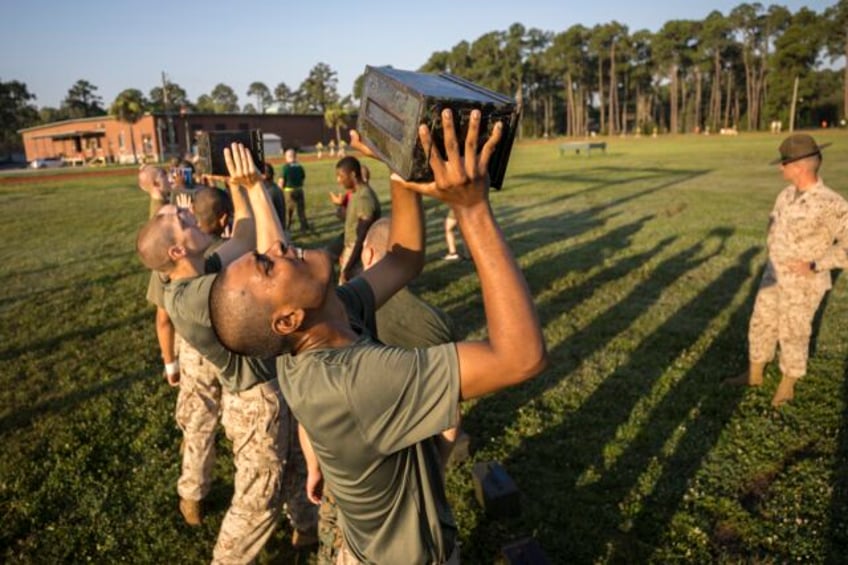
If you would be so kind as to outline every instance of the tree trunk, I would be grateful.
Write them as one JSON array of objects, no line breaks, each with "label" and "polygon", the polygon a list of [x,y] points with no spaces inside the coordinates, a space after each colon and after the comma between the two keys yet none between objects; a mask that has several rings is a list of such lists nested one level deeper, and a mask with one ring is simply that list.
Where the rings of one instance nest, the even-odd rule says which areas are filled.
[{"label": "tree trunk", "polygon": [[609,135],[614,135],[617,131],[616,125],[617,111],[617,106],[616,102],[617,94],[617,85],[615,65],[615,41],[612,40],[610,50],[610,61],[609,84],[609,118],[608,131]]},{"label": "tree trunk", "polygon": [[721,62],[719,49],[715,53],[714,61],[713,80],[710,107],[710,126],[713,131],[717,130],[720,119],[721,113]]},{"label": "tree trunk", "polygon": [[[745,71],[746,87],[746,99],[748,107],[747,117],[748,129],[750,132],[752,129],[752,104],[753,92],[751,64],[749,60],[749,55],[746,46],[743,58]],[[736,100],[738,105],[738,94]]]},{"label": "tree trunk", "polygon": [[599,108],[600,112],[598,125],[599,129],[603,129],[606,120],[605,109],[605,103],[603,83],[604,83],[603,68],[603,58],[599,52],[598,59],[598,78],[599,100]]},{"label": "tree trunk", "polygon": [[843,84],[843,119],[848,119],[848,27],[844,31],[846,39],[845,40],[844,50],[845,62]]},{"label": "tree trunk", "polygon": [[131,142],[131,147],[133,154],[133,160],[134,164],[138,164],[138,160],[134,136],[133,124],[129,123],[130,138]]},{"label": "tree trunk", "polygon": [[730,114],[731,104],[731,95],[733,79],[732,71],[728,71],[728,75],[726,97],[726,103],[724,115],[723,126],[721,127],[725,128],[729,127]]},{"label": "tree trunk", "polygon": [[669,103],[670,105],[670,118],[669,129],[670,133],[678,133],[678,72],[677,63],[671,65],[671,79]]},{"label": "tree trunk", "polygon": [[696,87],[695,99],[694,116],[694,130],[700,134],[701,129],[701,116],[702,94],[702,76],[700,68],[696,67],[695,69]]},{"label": "tree trunk", "polygon": [[575,131],[575,126],[576,108],[571,74],[570,72],[566,74],[566,101],[567,105],[566,112],[566,136],[573,136]]},{"label": "tree trunk", "polygon": [[521,79],[519,79],[518,84],[516,95],[516,103],[519,110],[519,126],[517,132],[517,137],[519,140],[523,138],[523,129],[520,125],[520,122],[524,120],[522,118],[524,102],[523,89],[523,83]]}]

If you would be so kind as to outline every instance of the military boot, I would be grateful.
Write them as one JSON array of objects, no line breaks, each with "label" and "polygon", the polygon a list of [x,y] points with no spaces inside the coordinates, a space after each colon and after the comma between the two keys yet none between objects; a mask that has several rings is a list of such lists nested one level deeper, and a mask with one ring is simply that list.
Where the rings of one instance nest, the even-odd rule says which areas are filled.
[{"label": "military boot", "polygon": [[179,509],[186,523],[191,526],[197,526],[201,525],[203,519],[202,514],[201,502],[197,501],[180,498]]},{"label": "military boot", "polygon": [[773,398],[771,403],[774,408],[778,408],[794,399],[794,389],[795,385],[799,379],[785,376],[783,376]]},{"label": "military boot", "polygon": [[748,370],[737,376],[728,378],[723,381],[724,384],[734,386],[761,386],[763,381],[763,375],[766,363],[758,363],[750,362]]}]

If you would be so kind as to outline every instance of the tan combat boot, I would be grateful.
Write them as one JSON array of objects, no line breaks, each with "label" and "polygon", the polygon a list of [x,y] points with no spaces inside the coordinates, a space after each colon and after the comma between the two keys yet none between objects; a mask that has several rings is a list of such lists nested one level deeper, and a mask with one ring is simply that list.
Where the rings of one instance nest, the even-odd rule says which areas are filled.
[{"label": "tan combat boot", "polygon": [[203,517],[202,516],[201,502],[199,501],[189,500],[180,498],[179,509],[186,523],[191,526],[197,526],[201,525]]},{"label": "tan combat boot", "polygon": [[785,376],[783,376],[773,398],[771,403],[774,408],[778,408],[794,399],[794,389],[795,385],[799,379]]},{"label": "tan combat boot", "polygon": [[747,371],[735,377],[731,377],[724,380],[724,384],[735,386],[761,386],[763,381],[763,375],[766,363],[757,363],[751,362]]}]

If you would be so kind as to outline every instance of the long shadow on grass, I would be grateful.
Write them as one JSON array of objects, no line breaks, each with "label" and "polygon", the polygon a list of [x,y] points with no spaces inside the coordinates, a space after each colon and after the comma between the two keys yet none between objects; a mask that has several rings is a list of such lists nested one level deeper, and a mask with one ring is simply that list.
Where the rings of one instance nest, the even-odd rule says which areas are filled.
[{"label": "long shadow on grass", "polygon": [[10,279],[23,277],[42,273],[59,269],[64,269],[79,264],[92,264],[107,260],[131,257],[135,255],[135,251],[125,251],[127,252],[109,253],[92,257],[86,257],[78,258],[64,262],[59,262],[51,263],[27,271],[15,270],[0,274],[0,282]]},{"label": "long shadow on grass", "polygon": [[[656,404],[642,409],[647,415],[632,440],[618,453],[609,449],[640,403],[645,401],[660,379],[697,340],[710,323],[713,315],[727,308],[742,285],[751,278],[751,263],[759,250],[752,247],[740,255],[735,263],[647,337],[630,356],[628,362],[611,373],[564,423],[524,442],[505,463],[520,484],[532,486],[533,494],[551,493],[544,498],[525,496],[530,505],[525,528],[532,530],[556,562],[590,563],[599,559],[615,562],[647,562],[665,532],[703,458],[711,451],[744,391],[719,387],[720,379],[728,373],[726,360],[744,356],[746,325],[757,287],[753,283],[746,300],[733,311],[726,326],[695,363],[668,388]],[[483,531],[473,534],[471,547],[492,533]],[[646,479],[651,469],[659,476]],[[672,444],[670,455],[663,451]]]},{"label": "long shadow on grass", "polygon": [[76,391],[66,395],[48,400],[26,408],[14,408],[11,412],[0,418],[0,437],[28,426],[37,418],[48,413],[55,415],[72,410],[85,401],[110,391],[123,388],[149,372],[145,370],[113,379],[107,382],[103,382],[85,389]]},{"label": "long shadow on grass", "polygon": [[[619,213],[615,210],[635,200],[710,172],[707,170],[684,171],[684,176],[630,193],[586,209],[575,211],[559,208],[563,200],[570,198],[570,194],[558,195],[525,207],[503,206],[497,209],[498,218],[510,246],[517,256],[536,251],[543,245],[561,245],[565,241],[601,227],[609,220]],[[414,288],[438,292],[474,268],[469,264],[446,263],[429,269],[420,282]],[[545,272],[554,275],[551,265],[569,265],[558,253],[554,256],[545,255],[538,260],[545,264]],[[550,211],[532,220],[521,222],[515,222],[513,218],[528,208]],[[537,281],[529,271],[526,277],[534,295],[543,290],[550,276],[543,282]],[[481,321],[482,309],[475,312],[450,313],[467,321]],[[603,261],[605,257],[601,248],[594,258],[594,264]],[[467,296],[457,297],[454,303],[468,302]],[[473,307],[479,306],[479,296],[468,304]]]},{"label": "long shadow on grass", "polygon": [[54,297],[58,294],[68,291],[72,291],[76,294],[86,287],[110,286],[119,281],[126,278],[138,276],[138,268],[133,268],[124,272],[106,274],[99,277],[78,281],[72,281],[60,286],[41,288],[27,292],[12,296],[0,298],[0,307],[23,300],[33,300],[39,297],[46,296]]},{"label": "long shadow on grass", "polygon": [[[699,242],[664,260],[651,270],[649,275],[633,287],[627,295],[603,312],[599,312],[591,322],[550,350],[552,367],[528,384],[505,395],[498,395],[485,398],[478,402],[465,418],[465,422],[470,426],[476,423],[478,417],[490,417],[492,413],[503,413],[508,417],[522,405],[532,400],[559,383],[559,378],[553,375],[566,375],[577,369],[583,360],[606,347],[608,342],[629,328],[631,324],[651,308],[665,290],[686,274],[721,253],[725,241],[733,233],[729,228],[716,228],[706,240],[718,238],[718,244],[713,252],[703,255],[704,242]],[[665,240],[649,252],[624,261],[624,268],[619,267],[608,269],[555,297],[550,301],[557,306],[539,308],[540,320],[543,327],[568,314],[568,308],[591,295],[605,282],[626,274],[644,264],[646,260],[666,245]],[[497,410],[490,409],[489,402],[498,406]]]},{"label": "long shadow on grass", "polygon": [[86,327],[67,332],[39,341],[0,351],[0,361],[7,361],[24,354],[32,354],[47,349],[51,349],[59,347],[66,341],[78,338],[84,338],[89,339],[111,330],[128,327],[143,320],[153,319],[149,311],[137,314],[111,322],[91,327]]},{"label": "long shadow on grass", "polygon": [[[652,167],[641,168],[602,166],[576,171],[542,171],[525,173],[509,177],[508,190],[517,190],[526,185],[541,183],[558,182],[574,184],[586,184],[586,187],[568,194],[566,199],[589,194],[607,188],[627,183],[665,177],[672,175],[682,175],[688,177],[698,176],[710,170],[686,169],[668,169]],[[618,176],[627,175],[623,178],[604,179],[603,176]]]}]

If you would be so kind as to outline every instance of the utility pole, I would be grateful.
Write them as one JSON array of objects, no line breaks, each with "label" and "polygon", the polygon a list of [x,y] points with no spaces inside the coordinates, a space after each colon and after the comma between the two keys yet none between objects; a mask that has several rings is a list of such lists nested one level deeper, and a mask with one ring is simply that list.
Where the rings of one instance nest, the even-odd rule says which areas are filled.
[{"label": "utility pole", "polygon": [[170,106],[168,84],[166,75],[164,71],[162,71],[163,95],[163,102],[165,110],[167,128],[168,154],[171,156],[176,156],[178,151],[177,150],[174,127],[173,120],[173,113]]}]

